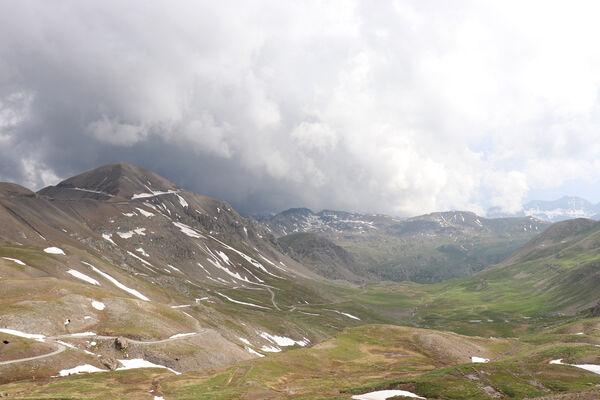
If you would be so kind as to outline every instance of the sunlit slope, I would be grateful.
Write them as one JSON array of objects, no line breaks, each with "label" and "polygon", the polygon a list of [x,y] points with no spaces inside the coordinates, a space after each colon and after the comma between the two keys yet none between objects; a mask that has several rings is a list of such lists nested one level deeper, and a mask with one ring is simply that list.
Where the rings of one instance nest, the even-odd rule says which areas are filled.
[{"label": "sunlit slope", "polygon": [[[178,376],[160,369],[143,369],[134,375],[129,371],[106,372],[60,378],[34,385],[29,382],[0,385],[0,391],[12,398],[120,398],[145,399],[149,394],[171,399],[350,399],[352,395],[387,389],[404,390],[429,399],[484,400],[497,398],[510,399],[534,398],[551,394],[580,393],[578,399],[595,399],[599,392],[593,390],[600,382],[600,375],[572,366],[549,363],[560,358],[564,364],[598,364],[600,360],[598,319],[583,320],[578,328],[565,324],[516,339],[474,338],[441,331],[384,325],[369,325],[345,330],[329,340],[310,348],[298,348],[263,358],[244,361],[231,366],[186,373]],[[583,330],[576,333],[566,333],[574,328]]]},{"label": "sunlit slope", "polygon": [[519,316],[522,320],[573,315],[595,306],[600,300],[598,289],[600,282],[600,223],[590,220],[578,219],[557,223],[532,240],[505,262],[497,266],[491,267],[471,277],[447,282],[428,289],[432,296],[431,300],[419,307],[417,312],[421,322],[431,326],[444,325],[450,320],[452,325],[462,322],[466,326],[475,323],[501,325],[507,323],[514,323]]}]

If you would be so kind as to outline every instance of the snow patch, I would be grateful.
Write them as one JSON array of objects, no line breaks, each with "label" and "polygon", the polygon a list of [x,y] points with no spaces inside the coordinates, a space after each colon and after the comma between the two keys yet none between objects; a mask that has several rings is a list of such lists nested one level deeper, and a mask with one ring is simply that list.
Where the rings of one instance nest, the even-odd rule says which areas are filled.
[{"label": "snow patch", "polygon": [[62,376],[67,376],[75,374],[87,373],[100,372],[104,372],[107,370],[103,370],[89,364],[84,364],[72,368],[59,371],[59,376],[64,377]]},{"label": "snow patch", "polygon": [[259,335],[265,339],[271,342],[275,343],[280,346],[286,347],[287,346],[299,345],[303,347],[308,344],[308,339],[304,338],[304,340],[300,341],[296,341],[290,338],[276,335],[272,335],[262,331]]},{"label": "snow patch", "polygon": [[78,271],[73,269],[68,269],[67,273],[79,279],[87,282],[94,285],[100,286],[99,282],[96,280]]},{"label": "snow patch", "polygon": [[25,266],[26,264],[20,260],[12,258],[6,257],[1,257],[6,260],[11,261],[20,265],[21,265]]},{"label": "snow patch", "polygon": [[96,333],[87,331],[89,332],[83,332],[70,334],[69,336],[74,337],[81,337],[96,336]]},{"label": "snow patch", "polygon": [[205,238],[205,237],[189,226],[179,222],[173,222],[175,221],[171,222],[177,227],[179,228],[181,232],[190,237],[195,238]]},{"label": "snow patch", "polygon": [[180,273],[182,273],[182,271],[175,267],[169,264],[167,264],[168,267]]},{"label": "snow patch", "polygon": [[156,215],[153,213],[140,208],[136,208],[138,207],[135,208],[144,216],[147,217],[152,217]]},{"label": "snow patch", "polygon": [[141,262],[151,267],[153,267],[153,265],[147,261],[133,253],[129,251],[127,251],[128,254],[137,259]]},{"label": "snow patch", "polygon": [[141,254],[146,257],[150,257],[150,255],[141,247],[139,248],[138,248],[135,250]]},{"label": "snow patch", "polygon": [[385,400],[389,398],[397,396],[401,396],[420,399],[426,399],[411,392],[406,391],[402,390],[382,390],[380,391],[376,391],[367,393],[360,395],[355,395],[350,398],[357,400]]},{"label": "snow patch", "polygon": [[93,302],[92,300],[92,307],[96,309],[101,311],[105,309],[105,304],[102,302],[94,300]]},{"label": "snow patch", "polygon": [[489,362],[489,359],[476,356],[471,356],[471,362],[474,363],[485,363]]},{"label": "snow patch", "polygon": [[44,342],[45,335],[39,334],[32,334],[26,333],[12,329],[0,328],[0,332],[8,334],[25,338],[37,340],[37,341]]},{"label": "snow patch", "polygon": [[120,283],[116,279],[109,275],[103,272],[97,268],[90,264],[82,261],[83,264],[87,265],[93,269],[97,273],[101,275],[112,283],[119,288],[137,297],[142,300],[147,301],[151,300],[136,290],[128,287]]},{"label": "snow patch", "polygon": [[550,361],[550,364],[567,365],[587,370],[588,371],[598,374],[600,374],[600,365],[590,364],[571,364],[563,363],[561,358],[560,359],[554,360]]},{"label": "snow patch", "polygon": [[277,347],[273,346],[262,346],[261,349],[262,351],[267,352],[281,352],[281,349]]},{"label": "snow patch", "polygon": [[151,191],[151,193],[143,193],[135,194],[130,198],[133,200],[143,198],[148,198],[169,194],[174,194],[178,192],[173,190],[169,190],[167,191]]},{"label": "snow patch", "polygon": [[45,248],[43,251],[49,254],[64,255],[66,255],[64,251],[61,249],[57,247],[47,247],[49,248]]},{"label": "snow patch", "polygon": [[104,239],[116,246],[116,244],[112,239],[112,234],[102,234],[103,239]]},{"label": "snow patch", "polygon": [[259,357],[264,357],[266,356],[256,351],[249,347],[246,347],[246,350],[250,353],[258,356]]},{"label": "snow patch", "polygon": [[141,228],[139,227],[131,231],[123,232],[117,232],[117,235],[124,239],[128,239],[132,237],[135,234],[143,236],[145,236],[145,232],[146,228]]},{"label": "snow patch", "polygon": [[189,336],[198,334],[196,333],[198,332],[192,332],[190,333],[183,333],[177,334],[170,336],[170,339],[174,339],[176,338]]},{"label": "snow patch", "polygon": [[231,302],[244,305],[250,306],[263,309],[270,309],[270,308],[258,305],[251,303],[244,302],[236,300],[233,299],[225,295],[220,293],[221,292],[215,292],[219,295],[225,298]]},{"label": "snow patch", "polygon": [[188,207],[188,203],[187,202],[183,197],[178,194],[175,195],[178,197],[179,203],[180,203],[182,207],[186,208]]},{"label": "snow patch", "polygon": [[162,365],[156,364],[140,358],[136,359],[132,359],[128,360],[127,359],[121,360],[122,359],[117,360],[124,366],[116,369],[117,371],[122,370],[134,369],[139,368],[163,368],[168,370],[172,372],[176,375],[180,375],[181,373]]},{"label": "snow patch", "polygon": [[360,321],[361,319],[351,314],[343,312],[336,310],[329,310],[345,316],[353,319],[358,320]]}]

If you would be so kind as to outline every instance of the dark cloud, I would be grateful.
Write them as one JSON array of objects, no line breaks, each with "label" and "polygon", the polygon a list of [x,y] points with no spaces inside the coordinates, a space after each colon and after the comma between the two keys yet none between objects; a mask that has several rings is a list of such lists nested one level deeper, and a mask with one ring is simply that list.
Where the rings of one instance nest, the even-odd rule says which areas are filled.
[{"label": "dark cloud", "polygon": [[[599,113],[600,52],[594,42],[600,30],[592,16],[594,3],[575,3],[567,9],[559,4],[507,2],[495,6],[469,2],[401,1],[365,2],[358,1],[248,2],[85,1],[9,1],[0,3],[0,177],[37,189],[79,172],[114,161],[128,161],[153,170],[187,189],[229,201],[242,212],[267,212],[297,206],[408,214],[451,208],[482,210],[492,204],[514,212],[529,191],[555,188],[575,178],[595,183],[600,178],[595,128]],[[556,26],[569,27],[558,32]]]}]

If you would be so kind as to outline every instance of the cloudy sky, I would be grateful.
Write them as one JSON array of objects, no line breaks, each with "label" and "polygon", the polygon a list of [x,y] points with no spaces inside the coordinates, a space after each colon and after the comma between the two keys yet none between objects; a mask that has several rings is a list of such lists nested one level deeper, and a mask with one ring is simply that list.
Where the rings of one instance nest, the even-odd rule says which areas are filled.
[{"label": "cloudy sky", "polygon": [[124,160],[153,170],[188,189],[228,201],[241,212],[269,212],[300,206],[411,215],[437,210],[466,209],[482,212],[493,205],[514,213],[530,198],[552,199],[564,194],[579,195],[600,202],[600,45],[599,3],[595,1],[432,1],[428,0],[368,1],[48,1],[0,1],[0,180],[15,181],[35,190],[95,166]]}]

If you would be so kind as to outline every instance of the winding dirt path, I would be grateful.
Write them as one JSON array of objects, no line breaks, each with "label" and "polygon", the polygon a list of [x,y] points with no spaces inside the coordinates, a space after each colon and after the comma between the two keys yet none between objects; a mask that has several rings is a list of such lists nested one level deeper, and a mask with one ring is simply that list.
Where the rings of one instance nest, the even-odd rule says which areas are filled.
[{"label": "winding dirt path", "polygon": [[18,359],[0,362],[0,365],[6,365],[15,363],[24,362],[40,359],[53,356],[62,353],[66,348],[66,347],[58,343],[52,343],[57,346],[57,350],[53,351],[53,352],[36,356],[32,357]]},{"label": "winding dirt path", "polygon": [[[0,365],[6,365],[10,364],[30,361],[53,356],[61,353],[67,348],[55,340],[61,340],[59,339],[89,338],[113,340],[119,336],[90,335],[86,336],[58,335],[57,336],[47,337],[43,338],[47,341],[51,341],[58,349],[53,352],[36,356],[0,362]],[[184,336],[172,337],[158,340],[144,341],[126,338],[126,340],[133,343],[145,345],[165,343],[173,341],[185,339],[197,335],[209,332],[211,329],[203,328],[196,332],[191,333]],[[83,351],[83,350],[77,348],[78,350]]]}]

